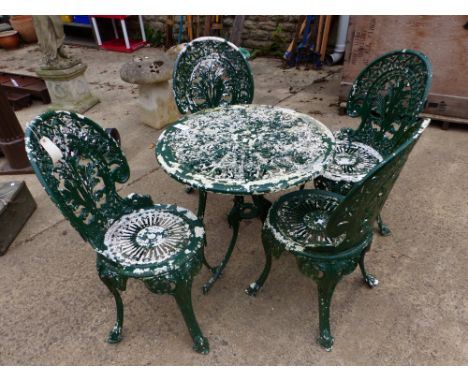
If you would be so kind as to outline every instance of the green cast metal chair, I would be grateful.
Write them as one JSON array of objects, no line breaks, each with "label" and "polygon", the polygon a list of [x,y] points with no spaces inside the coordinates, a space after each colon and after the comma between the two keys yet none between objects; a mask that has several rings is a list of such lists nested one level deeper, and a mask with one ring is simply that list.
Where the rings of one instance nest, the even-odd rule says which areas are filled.
[{"label": "green cast metal chair", "polygon": [[[396,150],[403,141],[401,137],[418,117],[424,106],[431,86],[432,70],[429,59],[422,53],[407,49],[385,53],[363,69],[354,82],[348,97],[347,106],[347,114],[352,117],[360,117],[361,121],[357,129],[344,128],[335,133],[336,142],[334,159],[328,164],[325,173],[314,180],[315,188],[326,190],[344,195],[351,190],[354,184],[362,180],[371,169]],[[377,220],[381,234],[385,236],[391,233],[387,226],[383,224],[379,214]]]},{"label": "green cast metal chair", "polygon": [[[224,105],[245,104],[251,104],[254,96],[254,83],[249,64],[238,47],[226,40],[218,37],[200,37],[189,42],[179,54],[174,65],[173,78],[173,91],[177,107],[181,114],[193,113],[199,111]],[[185,191],[192,192],[192,188],[187,186]]]},{"label": "green cast metal chair", "polygon": [[358,264],[365,283],[370,287],[377,286],[378,280],[365,270],[364,256],[370,248],[373,237],[372,224],[383,206],[411,151],[421,134],[430,122],[426,119],[413,124],[405,135],[407,139],[397,150],[376,166],[344,196],[330,191],[305,189],[286,194],[277,200],[270,209],[261,234],[266,258],[266,265],[260,277],[245,291],[254,297],[263,285],[270,271],[272,256],[279,257],[283,250],[295,255],[300,271],[315,281],[318,287],[319,325],[318,343],[327,350],[331,350],[334,340],[331,334],[329,320],[331,300],[335,287],[342,277],[353,272]]},{"label": "green cast metal chair", "polygon": [[40,115],[30,122],[26,130],[26,150],[33,169],[49,196],[73,226],[95,251],[97,256],[97,271],[100,278],[115,298],[117,317],[115,324],[108,337],[108,343],[120,342],[123,322],[123,304],[119,291],[125,291],[128,278],[140,279],[151,292],[174,296],[192,337],[194,350],[206,354],[209,350],[208,340],[203,336],[192,309],[191,290],[192,280],[202,266],[205,233],[201,221],[189,210],[174,205],[154,204],[149,196],[133,194],[123,198],[116,192],[116,183],[125,183],[130,175],[128,162],[115,141],[98,125],[86,117],[66,111],[51,111]]},{"label": "green cast metal chair", "polygon": [[176,60],[173,73],[173,90],[176,103],[181,114],[192,113],[209,108],[225,105],[242,104],[248,104],[252,103],[254,92],[254,82],[250,67],[240,50],[233,43],[218,37],[200,37],[189,42],[179,54]]}]

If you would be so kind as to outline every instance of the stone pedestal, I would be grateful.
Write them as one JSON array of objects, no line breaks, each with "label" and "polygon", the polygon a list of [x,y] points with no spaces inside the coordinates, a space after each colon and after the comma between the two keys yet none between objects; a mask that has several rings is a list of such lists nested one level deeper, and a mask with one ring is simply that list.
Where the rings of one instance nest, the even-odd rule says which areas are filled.
[{"label": "stone pedestal", "polygon": [[172,87],[170,80],[172,73],[172,64],[164,53],[160,51],[159,55],[150,57],[136,57],[121,68],[120,75],[122,79],[126,82],[139,85],[139,110],[140,120],[144,123],[159,130],[169,123],[177,120],[180,116],[173,96]]},{"label": "stone pedestal", "polygon": [[179,119],[179,113],[172,92],[172,87],[167,80],[163,83],[153,84],[143,84],[139,85],[139,104],[140,120],[146,124],[157,129],[160,129],[169,123]]},{"label": "stone pedestal", "polygon": [[89,87],[84,75],[87,67],[84,63],[79,63],[71,67],[63,69],[37,69],[36,72],[41,78],[45,80],[52,102],[48,108],[52,110],[64,110],[82,113],[86,111],[96,104],[100,102],[98,98],[90,93]]}]

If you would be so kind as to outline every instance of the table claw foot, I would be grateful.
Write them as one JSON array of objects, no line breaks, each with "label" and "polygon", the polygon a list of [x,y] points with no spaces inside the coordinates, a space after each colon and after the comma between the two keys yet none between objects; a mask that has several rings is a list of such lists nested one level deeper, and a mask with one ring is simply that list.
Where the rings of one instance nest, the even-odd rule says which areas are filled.
[{"label": "table claw foot", "polygon": [[367,273],[363,278],[363,281],[371,288],[373,288],[377,286],[379,282],[379,281],[376,277],[371,274]]},{"label": "table claw foot", "polygon": [[219,277],[214,277],[217,275],[213,275],[203,286],[202,289],[203,294],[206,295],[212,287],[215,282],[218,278]]},{"label": "table claw foot", "polygon": [[221,277],[223,273],[222,273],[226,264],[226,262],[223,263],[210,269],[211,270],[213,274],[207,282],[203,285],[202,290],[203,294],[206,295],[212,287],[217,280]]},{"label": "table claw foot", "polygon": [[108,343],[113,344],[118,343],[121,341],[122,337],[121,332],[122,332],[122,328],[117,325],[114,326],[114,327],[109,333],[107,340]]},{"label": "table claw foot", "polygon": [[255,297],[260,290],[261,288],[261,286],[255,282],[253,283],[252,283],[244,290],[246,294],[250,296]]},{"label": "table claw foot", "polygon": [[209,353],[209,343],[207,337],[197,336],[194,340],[193,348],[196,352],[201,354],[205,354],[205,355]]}]

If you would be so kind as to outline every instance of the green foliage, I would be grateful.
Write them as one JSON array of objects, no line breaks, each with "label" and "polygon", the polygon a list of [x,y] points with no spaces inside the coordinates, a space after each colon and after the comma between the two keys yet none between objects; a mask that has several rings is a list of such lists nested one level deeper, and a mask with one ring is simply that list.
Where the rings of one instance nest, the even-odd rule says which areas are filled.
[{"label": "green foliage", "polygon": [[145,32],[148,43],[155,47],[162,46],[164,43],[164,35],[162,31],[154,29],[151,25],[145,23],[144,28]]},{"label": "green foliage", "polygon": [[284,40],[282,27],[278,23],[276,28],[272,35],[271,40],[271,44],[265,47],[260,48],[256,49],[252,52],[251,59],[253,59],[258,56],[276,57],[281,58],[283,57],[286,42]]}]

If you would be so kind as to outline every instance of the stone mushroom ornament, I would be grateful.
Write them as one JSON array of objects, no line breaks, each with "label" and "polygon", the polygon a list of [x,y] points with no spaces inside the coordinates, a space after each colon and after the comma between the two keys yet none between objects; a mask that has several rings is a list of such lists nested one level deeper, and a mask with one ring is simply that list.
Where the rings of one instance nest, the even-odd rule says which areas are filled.
[{"label": "stone mushroom ornament", "polygon": [[143,57],[137,56],[123,65],[120,71],[121,79],[126,82],[139,85],[139,104],[140,120],[144,123],[154,128],[159,129],[179,118],[179,113],[176,106],[170,82],[172,75],[172,63],[162,51],[159,55],[150,57]]}]

